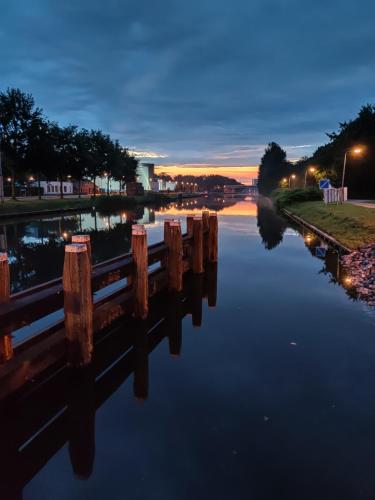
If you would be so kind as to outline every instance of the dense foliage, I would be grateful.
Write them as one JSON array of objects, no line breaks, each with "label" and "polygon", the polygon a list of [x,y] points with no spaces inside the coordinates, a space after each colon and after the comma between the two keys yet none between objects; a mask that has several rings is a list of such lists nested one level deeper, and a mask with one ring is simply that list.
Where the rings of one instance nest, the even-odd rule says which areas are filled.
[{"label": "dense foliage", "polygon": [[182,182],[187,183],[197,183],[197,191],[214,191],[219,189],[226,185],[240,185],[241,183],[232,178],[220,175],[197,176],[189,175],[178,175],[173,179],[178,183]]},{"label": "dense foliage", "polygon": [[59,179],[61,183],[68,178],[81,182],[85,179],[91,179],[95,182],[97,177],[106,174],[108,179],[112,178],[122,183],[134,180],[137,164],[137,160],[129,154],[128,150],[99,130],[91,130],[81,129],[73,125],[62,127],[56,123],[48,121],[44,116],[41,109],[36,107],[32,95],[23,93],[20,89],[8,89],[4,92],[0,92],[0,146],[5,174],[11,177],[12,194],[14,198],[16,181],[22,181],[32,174],[39,180],[44,179],[50,180]]},{"label": "dense foliage", "polygon": [[272,198],[274,201],[277,208],[281,208],[285,207],[290,204],[299,202],[312,201],[318,201],[322,200],[323,196],[322,192],[319,188],[315,187],[310,187],[306,189],[297,188],[295,189],[279,189],[272,192]]}]

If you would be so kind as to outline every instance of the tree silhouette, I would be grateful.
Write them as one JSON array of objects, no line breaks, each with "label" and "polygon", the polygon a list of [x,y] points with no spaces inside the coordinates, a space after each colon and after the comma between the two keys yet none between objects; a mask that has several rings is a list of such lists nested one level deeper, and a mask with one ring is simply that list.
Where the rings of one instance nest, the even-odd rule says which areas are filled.
[{"label": "tree silhouette", "polygon": [[257,225],[259,229],[259,233],[262,239],[262,242],[267,250],[271,250],[276,247],[282,242],[284,233],[286,228],[286,224],[283,218],[277,214],[272,202],[269,198],[259,197],[257,205]]}]

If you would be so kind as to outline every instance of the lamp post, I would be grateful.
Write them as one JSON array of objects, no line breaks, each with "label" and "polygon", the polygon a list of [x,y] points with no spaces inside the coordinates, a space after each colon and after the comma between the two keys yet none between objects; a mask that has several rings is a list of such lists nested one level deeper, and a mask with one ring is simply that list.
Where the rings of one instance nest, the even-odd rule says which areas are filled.
[{"label": "lamp post", "polygon": [[291,179],[293,179],[293,181],[296,177],[296,175],[295,174],[291,174],[289,177],[289,190],[291,187]]},{"label": "lamp post", "polygon": [[316,169],[315,167],[310,167],[308,168],[307,168],[305,172],[304,183],[304,189],[306,189],[307,179],[307,174],[309,173],[313,173],[317,170]]},{"label": "lamp post", "polygon": [[344,188],[344,184],[346,169],[347,159],[347,155],[350,151],[353,155],[359,155],[362,153],[362,149],[359,147],[356,147],[348,149],[345,152],[343,166],[342,180],[341,185],[342,189]]}]

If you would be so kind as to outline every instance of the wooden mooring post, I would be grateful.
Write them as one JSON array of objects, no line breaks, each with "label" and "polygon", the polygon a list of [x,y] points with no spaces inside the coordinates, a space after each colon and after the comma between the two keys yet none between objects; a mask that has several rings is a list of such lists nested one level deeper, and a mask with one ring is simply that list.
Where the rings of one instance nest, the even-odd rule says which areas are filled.
[{"label": "wooden mooring post", "polygon": [[208,259],[209,249],[209,211],[205,209],[202,213],[203,231],[203,260],[205,263]]},{"label": "wooden mooring post", "polygon": [[202,217],[196,216],[193,221],[193,274],[200,274],[204,272],[203,261],[203,224]]},{"label": "wooden mooring post", "polygon": [[91,244],[90,235],[84,234],[80,235],[73,235],[72,238],[72,243],[84,244],[86,245],[89,259],[89,262],[92,263],[92,251]]},{"label": "wooden mooring post", "polygon": [[[7,253],[0,253],[0,304],[10,301],[10,274],[8,258]],[[6,331],[3,330],[0,325],[0,362],[6,361],[12,358],[13,354],[12,340],[10,328],[6,326]]]},{"label": "wooden mooring post", "polygon": [[218,262],[218,222],[217,213],[211,213],[209,216],[209,220],[208,243],[208,258],[209,262]]},{"label": "wooden mooring post", "polygon": [[76,367],[89,364],[91,362],[93,347],[93,307],[91,283],[91,264],[89,260],[87,246],[84,244],[72,244],[65,247],[65,255],[63,276],[65,326],[67,342],[67,360],[69,365]]},{"label": "wooden mooring post", "polygon": [[183,254],[182,235],[180,221],[174,221],[169,224],[169,233],[167,241],[168,251],[168,289],[179,292],[183,289]]},{"label": "wooden mooring post", "polygon": [[188,236],[192,237],[193,235],[193,222],[195,215],[196,214],[188,214],[186,219],[187,231]]},{"label": "wooden mooring post", "polygon": [[149,307],[148,301],[149,297],[148,286],[148,259],[147,234],[143,225],[132,225],[132,252],[134,263],[134,275],[132,280],[134,291],[134,316],[139,319],[146,319]]}]

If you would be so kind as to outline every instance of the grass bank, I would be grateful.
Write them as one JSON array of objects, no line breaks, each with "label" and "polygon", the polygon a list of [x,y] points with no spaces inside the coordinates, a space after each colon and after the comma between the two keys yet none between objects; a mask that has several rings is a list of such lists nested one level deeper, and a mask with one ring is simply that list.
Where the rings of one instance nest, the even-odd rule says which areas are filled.
[{"label": "grass bank", "polygon": [[89,198],[77,198],[71,199],[68,198],[64,199],[44,199],[40,200],[36,199],[31,200],[23,199],[5,201],[4,203],[0,203],[0,216],[24,215],[28,214],[54,211],[59,211],[90,208],[93,204],[92,200]]},{"label": "grass bank", "polygon": [[353,250],[368,243],[375,242],[375,209],[358,206],[347,203],[338,205],[334,204],[327,205],[320,201],[307,201],[288,204],[285,208],[296,215],[325,232],[347,247]]}]

